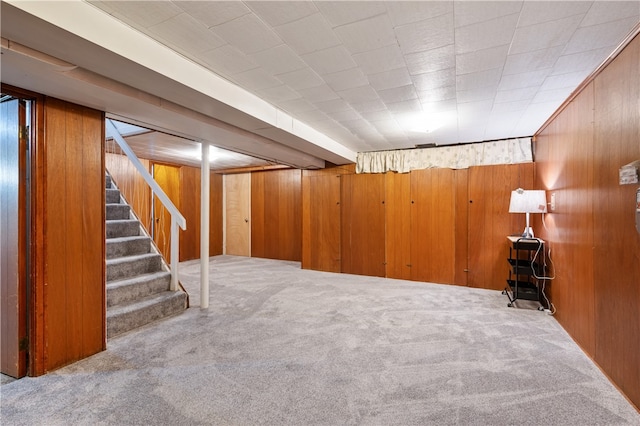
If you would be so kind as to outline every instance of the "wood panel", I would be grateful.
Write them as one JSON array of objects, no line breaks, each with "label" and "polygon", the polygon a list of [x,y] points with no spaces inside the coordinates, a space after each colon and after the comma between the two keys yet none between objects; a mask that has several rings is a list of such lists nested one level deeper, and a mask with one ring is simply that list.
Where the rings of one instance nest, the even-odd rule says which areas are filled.
[{"label": "wood panel", "polygon": [[[125,155],[114,153],[105,153],[106,170],[111,174],[113,180],[124,197],[149,234],[151,234],[151,189],[136,169],[131,163]],[[142,164],[149,173],[150,171],[150,162],[146,159],[139,159]]]},{"label": "wood panel", "polygon": [[252,256],[275,259],[301,261],[301,234],[302,230],[301,191],[301,170],[290,169],[252,173],[252,189],[251,194],[252,221],[251,238]]},{"label": "wood panel", "polygon": [[636,38],[537,135],[535,144],[537,185],[556,194],[556,209],[546,217],[547,229],[541,232],[552,247],[556,278],[550,285],[551,298],[557,309],[556,317],[560,323],[636,406],[640,408],[640,291],[638,284],[640,273],[640,235],[634,230],[633,199],[638,185],[618,185],[619,167],[640,158],[640,121],[638,100],[640,96],[640,38]]},{"label": "wood panel", "polygon": [[386,276],[390,278],[403,279],[411,279],[411,179],[409,174],[391,173],[386,173],[385,193],[385,201],[386,215],[385,219],[386,233]]},{"label": "wood panel", "polygon": [[411,172],[411,266],[411,280],[440,283],[453,283],[455,279],[455,256],[456,252],[455,229],[455,186],[454,171],[449,169],[428,169]]},{"label": "wood panel", "polygon": [[251,214],[251,177],[250,173],[242,173],[244,174],[225,175],[223,180],[224,192],[224,253],[230,255],[247,256],[251,256],[251,226],[250,222]]},{"label": "wood panel", "polygon": [[524,164],[485,166],[473,167],[469,169],[468,189],[469,193],[468,240],[468,286],[499,290],[505,288],[508,269],[506,260],[508,256],[507,235],[522,233],[526,223],[524,214],[512,214],[508,212],[511,192],[518,188],[533,189],[533,162]]},{"label": "wood panel", "polygon": [[201,169],[196,167],[182,166],[179,171],[180,175],[180,188],[179,192],[180,200],[180,210],[187,222],[187,230],[179,230],[180,236],[179,244],[180,248],[179,257],[181,261],[196,259],[200,259],[201,221]]},{"label": "wood panel", "polygon": [[455,263],[454,284],[464,286],[468,285],[468,254],[469,250],[468,243],[469,236],[468,217],[469,203],[468,180],[468,169],[454,170],[455,202]]},{"label": "wood panel", "polygon": [[340,204],[341,194],[341,171],[335,168],[315,171],[303,171],[302,196],[302,268],[331,272],[341,272],[341,208]]},{"label": "wood panel", "polygon": [[636,38],[594,81],[594,108],[595,124],[593,177],[594,197],[593,201],[594,259],[595,341],[595,360],[640,409],[640,235],[635,228],[635,194],[640,185],[619,185],[618,169],[622,166],[640,158],[640,36]]},{"label": "wood panel", "polygon": [[385,188],[385,174],[360,174],[358,175],[343,175],[341,179],[341,246],[342,272],[354,274],[385,277],[385,208],[384,204]]},{"label": "wood panel", "polygon": [[46,204],[39,214],[45,214],[45,256],[48,260],[45,269],[45,326],[46,357],[45,370],[51,370],[105,349],[105,315],[104,240],[105,230],[104,201],[104,117],[102,113],[54,99],[48,97],[45,108],[46,148]]},{"label": "wood panel", "polygon": [[223,254],[223,175],[212,172],[210,176],[210,226],[209,249],[209,255],[214,256]]},{"label": "wood panel", "polygon": [[[168,263],[170,263],[171,231],[171,216],[169,212],[155,194],[154,196],[153,203],[153,217],[154,219],[152,236],[158,249]],[[154,179],[176,207],[181,212],[180,181],[180,167],[176,166],[157,163],[152,163],[153,177]]]}]

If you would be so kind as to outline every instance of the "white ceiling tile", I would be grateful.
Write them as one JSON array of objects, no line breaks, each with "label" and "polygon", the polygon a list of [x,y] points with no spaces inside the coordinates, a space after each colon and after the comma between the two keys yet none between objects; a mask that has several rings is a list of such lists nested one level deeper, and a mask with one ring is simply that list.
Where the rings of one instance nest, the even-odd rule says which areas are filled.
[{"label": "white ceiling tile", "polygon": [[321,75],[333,73],[356,67],[357,65],[352,58],[348,50],[342,46],[336,46],[330,48],[303,55],[302,58],[314,71]]},{"label": "white ceiling tile", "polygon": [[518,27],[522,27],[539,24],[545,22],[558,20],[577,15],[584,16],[588,11],[592,3],[591,1],[563,1],[554,0],[550,1],[525,1],[523,5],[521,15],[519,20]]},{"label": "white ceiling tile", "polygon": [[417,93],[420,100],[423,104],[428,103],[433,103],[440,102],[448,100],[455,99],[456,95],[456,89],[455,85],[449,85],[451,86],[446,86],[423,91],[418,91]]},{"label": "white ceiling tile", "polygon": [[355,120],[361,118],[361,117],[355,110],[351,109],[349,110],[326,113],[327,115],[328,116],[340,122],[346,121],[350,121]]},{"label": "white ceiling tile", "polygon": [[335,73],[327,74],[323,76],[324,81],[336,92],[347,89],[364,86],[369,84],[369,81],[367,77],[358,67],[346,70]]},{"label": "white ceiling tile", "polygon": [[301,98],[295,98],[297,99],[286,100],[278,103],[278,107],[282,108],[285,111],[294,116],[300,112],[305,112],[317,110],[315,106],[305,99]]},{"label": "white ceiling tile", "polygon": [[522,101],[526,100],[528,101],[532,99],[538,91],[538,87],[530,87],[508,90],[501,90],[497,91],[494,103],[511,102]]},{"label": "white ceiling tile", "polygon": [[340,41],[325,18],[320,13],[316,13],[295,21],[275,27],[274,29],[287,44],[295,51],[299,54],[305,54],[329,48],[340,44]]},{"label": "white ceiling tile", "polygon": [[456,93],[457,101],[463,103],[474,102],[486,100],[493,100],[495,96],[497,85],[493,85],[495,86],[476,87],[466,90],[458,90]]},{"label": "white ceiling tile", "polygon": [[419,52],[436,48],[447,45],[453,44],[454,40],[453,18],[453,14],[446,14],[426,20],[405,25],[395,28],[396,35],[401,49],[405,54]]},{"label": "white ceiling tile", "polygon": [[388,107],[391,113],[396,114],[409,113],[419,111],[421,110],[421,104],[418,99],[411,99],[387,104]]},{"label": "white ceiling tile", "polygon": [[593,71],[606,59],[611,52],[611,48],[601,48],[577,53],[560,56],[554,66],[551,73],[552,75],[557,74],[563,74],[577,70],[586,70]]},{"label": "white ceiling tile", "polygon": [[243,2],[223,1],[176,1],[173,3],[204,24],[208,27],[215,26],[230,21],[252,12],[247,8]]},{"label": "white ceiling tile", "polygon": [[608,22],[612,22],[622,20],[626,20],[626,18],[635,18],[636,22],[640,17],[640,2],[635,0],[633,1],[594,1],[590,9],[581,24],[582,27],[596,25]]},{"label": "white ceiling tile", "polygon": [[371,111],[366,112],[360,111],[361,116],[370,122],[377,121],[385,120],[389,120],[393,119],[392,114],[387,110],[385,104],[385,110]]},{"label": "white ceiling tile", "polygon": [[572,90],[569,88],[562,88],[558,89],[541,91],[538,91],[532,100],[530,104],[549,103],[554,102],[559,104],[566,99]]},{"label": "white ceiling tile", "polygon": [[386,3],[388,13],[393,23],[396,27],[410,23],[421,21],[447,14],[453,14],[453,1],[391,1]]},{"label": "white ceiling tile", "polygon": [[478,88],[490,86],[497,86],[500,81],[502,74],[502,68],[497,68],[489,70],[482,71],[466,74],[456,76],[456,83],[457,91],[473,90],[474,88]]},{"label": "white ceiling tile", "polygon": [[390,88],[404,86],[408,84],[413,84],[407,68],[403,67],[397,69],[369,75],[368,78],[370,85],[376,90],[382,90]]},{"label": "white ceiling tile", "polygon": [[316,5],[334,28],[345,24],[362,20],[368,18],[386,13],[384,2],[376,1],[317,1]]},{"label": "white ceiling tile", "polygon": [[404,58],[398,46],[396,45],[390,45],[371,51],[354,54],[353,58],[362,69],[364,73],[368,75],[400,68],[405,66]]},{"label": "white ceiling tile", "polygon": [[576,87],[588,76],[589,72],[583,70],[564,74],[554,75],[547,77],[544,82],[540,88],[541,91],[552,90],[566,88]]},{"label": "white ceiling tile", "polygon": [[196,54],[219,47],[227,43],[210,31],[207,27],[196,20],[191,15],[183,13],[148,28],[148,31],[157,39],[162,40],[165,44],[182,53]]},{"label": "white ceiling tile", "polygon": [[500,113],[512,111],[522,111],[526,109],[530,103],[530,99],[526,99],[524,100],[508,102],[497,102],[493,104],[492,113]]},{"label": "white ceiling tile", "polygon": [[410,85],[377,91],[379,96],[385,104],[389,104],[418,98],[415,88],[412,83]]},{"label": "white ceiling tile", "polygon": [[551,68],[544,69],[515,74],[503,75],[499,85],[498,90],[510,90],[531,87],[538,87],[543,83],[545,79],[551,72]]},{"label": "white ceiling tile", "polygon": [[290,100],[299,99],[300,95],[287,86],[285,85],[281,85],[261,90],[257,92],[258,96],[272,103],[278,103],[282,101],[286,101]]},{"label": "white ceiling tile", "polygon": [[456,70],[457,74],[464,74],[496,68],[503,67],[506,61],[509,48],[509,44],[457,55],[456,54],[455,59]]},{"label": "white ceiling tile", "polygon": [[90,2],[97,7],[104,7],[111,14],[124,22],[131,24],[135,28],[141,29],[150,27],[178,15],[184,11],[172,2],[157,2],[151,3],[140,1],[104,1],[102,2]]},{"label": "white ceiling tile", "polygon": [[416,75],[412,76],[417,91],[426,91],[438,88],[450,86],[455,86],[456,82],[455,68],[449,68],[449,69]]},{"label": "white ceiling tile", "polygon": [[569,40],[580,23],[582,19],[582,14],[569,17],[553,21],[549,21],[516,29],[509,53],[515,54],[539,50],[554,46],[560,46],[565,44]]},{"label": "white ceiling tile", "polygon": [[320,102],[334,99],[338,99],[339,97],[328,85],[324,84],[323,85],[297,90],[301,95],[310,102],[314,104]]},{"label": "white ceiling tile", "polygon": [[259,66],[249,58],[249,57],[232,46],[227,44],[218,48],[202,53],[198,57],[210,66],[216,71],[228,76],[231,75],[257,68]]},{"label": "white ceiling tile", "polygon": [[282,85],[282,82],[268,74],[264,69],[259,68],[236,74],[233,78],[239,85],[253,91],[258,91]]},{"label": "white ceiling tile", "polygon": [[629,32],[629,28],[638,22],[638,17],[632,17],[618,21],[585,27],[580,27],[575,33],[564,49],[564,54],[569,54],[592,50],[597,48],[608,47],[612,49],[618,45]]},{"label": "white ceiling tile", "polygon": [[314,3],[310,1],[249,1],[244,3],[263,20],[273,27],[277,26],[300,19],[318,12],[318,10]]},{"label": "white ceiling tile", "polygon": [[406,65],[410,75],[424,74],[424,73],[446,69],[454,67],[456,59],[454,52],[455,48],[453,44],[430,50],[405,55]]},{"label": "white ceiling tile", "polygon": [[514,31],[518,20],[519,15],[517,13],[462,27],[456,28],[455,34],[456,48],[456,53],[461,54],[503,45],[511,43]]},{"label": "white ceiling tile", "polygon": [[300,111],[296,111],[295,114],[292,113],[293,116],[302,121],[306,124],[311,125],[312,122],[318,121],[323,119],[328,120],[330,119],[322,112],[316,109],[312,110]]},{"label": "white ceiling tile", "polygon": [[245,53],[250,54],[258,52],[282,44],[282,41],[275,32],[263,23],[258,17],[253,14],[248,14],[216,26],[211,28],[216,34]]},{"label": "white ceiling tile", "polygon": [[307,67],[286,73],[276,75],[277,78],[294,90],[298,90],[305,89],[322,85],[324,82],[314,71]]},{"label": "white ceiling tile", "polygon": [[282,74],[288,72],[299,70],[307,67],[306,63],[300,59],[296,53],[286,45],[282,44],[277,46],[267,49],[249,56],[252,60],[259,64],[270,73],[274,75]]},{"label": "white ceiling tile", "polygon": [[503,73],[505,75],[522,73],[529,71],[553,67],[563,50],[563,46],[558,46],[536,51],[519,54],[509,55],[508,54]]},{"label": "white ceiling tile", "polygon": [[368,85],[344,90],[337,92],[340,97],[346,101],[350,103],[356,103],[372,101],[379,99],[379,97],[376,91]]},{"label": "white ceiling tile", "polygon": [[325,113],[345,111],[351,110],[352,108],[345,100],[341,99],[335,99],[331,100],[319,102],[316,102],[315,105],[317,108]]},{"label": "white ceiling tile", "polygon": [[493,20],[505,16],[520,13],[523,2],[512,0],[510,1],[454,1],[455,25],[456,28]]},{"label": "white ceiling tile", "polygon": [[353,108],[363,113],[365,112],[382,111],[386,111],[386,105],[379,99],[371,101],[359,102],[350,103]]},{"label": "white ceiling tile", "polygon": [[396,37],[390,20],[387,15],[379,15],[367,19],[340,26],[334,29],[335,32],[345,46],[353,53],[357,53],[372,50],[392,44],[396,44]]},{"label": "white ceiling tile", "polygon": [[[444,100],[432,102],[433,101],[425,102],[421,100],[422,110],[426,112],[436,112],[457,111],[457,103],[455,98],[450,98]],[[456,92],[452,89],[453,93]]]}]

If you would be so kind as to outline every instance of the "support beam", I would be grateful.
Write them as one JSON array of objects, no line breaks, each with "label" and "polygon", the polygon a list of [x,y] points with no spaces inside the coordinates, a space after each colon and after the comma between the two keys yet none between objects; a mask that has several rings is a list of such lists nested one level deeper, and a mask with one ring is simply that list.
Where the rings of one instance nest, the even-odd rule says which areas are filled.
[{"label": "support beam", "polygon": [[202,144],[201,184],[201,236],[200,240],[201,262],[201,286],[200,303],[201,309],[207,309],[209,305],[209,249],[210,199],[210,177],[209,154],[209,144],[203,141]]}]

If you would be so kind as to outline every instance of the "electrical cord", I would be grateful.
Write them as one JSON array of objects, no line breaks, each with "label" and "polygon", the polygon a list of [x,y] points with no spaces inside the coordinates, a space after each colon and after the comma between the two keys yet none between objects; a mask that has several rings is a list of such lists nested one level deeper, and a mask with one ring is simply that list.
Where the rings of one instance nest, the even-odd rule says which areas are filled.
[{"label": "electrical cord", "polygon": [[[551,255],[551,248],[549,248],[548,255],[549,260],[553,271],[553,276],[538,276],[535,269],[534,265],[542,249],[543,245],[542,241],[538,239],[538,247],[535,254],[530,266],[532,271],[533,276],[537,279],[542,281],[541,292],[544,298],[549,309],[549,314],[553,316],[556,312],[556,308],[549,300],[545,293],[546,281],[555,279],[555,270],[553,262]],[[547,269],[546,256],[542,261],[543,266],[545,271]]]}]

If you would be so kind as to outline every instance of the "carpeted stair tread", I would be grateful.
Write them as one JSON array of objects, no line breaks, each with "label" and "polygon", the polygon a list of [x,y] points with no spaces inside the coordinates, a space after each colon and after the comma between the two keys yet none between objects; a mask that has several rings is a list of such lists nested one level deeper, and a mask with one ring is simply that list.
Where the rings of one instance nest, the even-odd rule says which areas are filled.
[{"label": "carpeted stair tread", "polygon": [[125,278],[132,277],[136,275],[149,273],[159,271],[162,269],[162,265],[161,256],[156,253],[148,253],[136,255],[109,259],[106,261],[107,271],[107,282]]},{"label": "carpeted stair tread", "polygon": [[111,281],[107,283],[107,306],[109,307],[121,304],[125,304],[137,299],[169,290],[171,276],[169,272],[165,271],[160,271],[118,280]]},{"label": "carpeted stair tread", "polygon": [[117,189],[107,188],[106,191],[106,202],[107,204],[114,203],[120,203],[120,191]]},{"label": "carpeted stair tread", "polygon": [[106,220],[106,239],[121,237],[132,236],[136,236],[140,234],[140,224],[138,220],[132,219],[121,219],[117,220]]},{"label": "carpeted stair tread", "polygon": [[110,175],[108,174],[106,174],[105,177],[105,186],[107,189],[111,188],[112,180]]},{"label": "carpeted stair tread", "polygon": [[122,203],[106,203],[106,220],[123,220],[130,219],[130,208],[128,204]]},{"label": "carpeted stair tread", "polygon": [[148,296],[128,304],[122,304],[109,308],[107,312],[107,337],[110,338],[127,331],[155,321],[181,312],[186,309],[187,299],[187,295],[182,291],[166,291],[161,293]]},{"label": "carpeted stair tread", "polygon": [[149,253],[151,245],[151,241],[149,237],[144,235],[137,236],[133,236],[110,238],[106,239],[106,258],[109,259],[120,257]]}]

